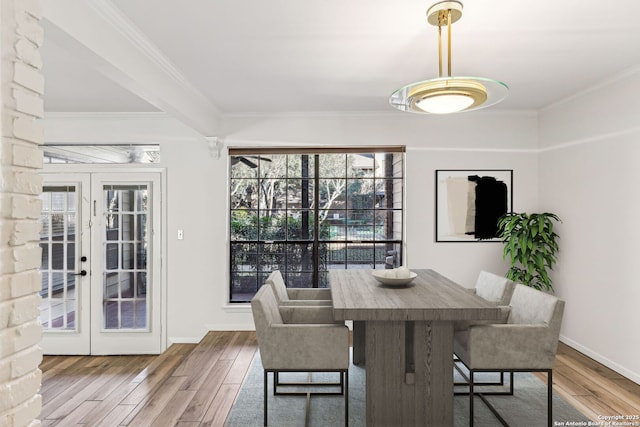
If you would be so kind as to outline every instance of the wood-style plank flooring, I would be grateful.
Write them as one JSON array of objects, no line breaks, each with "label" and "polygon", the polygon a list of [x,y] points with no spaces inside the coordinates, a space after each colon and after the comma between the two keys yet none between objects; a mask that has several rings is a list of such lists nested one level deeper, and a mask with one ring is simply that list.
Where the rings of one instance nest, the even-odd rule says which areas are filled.
[{"label": "wood-style plank flooring", "polygon": [[[41,366],[43,377],[41,393],[43,398],[42,426],[171,426],[194,427],[223,425],[247,372],[257,348],[255,332],[211,332],[198,344],[175,344],[160,356],[46,356]],[[558,352],[554,374],[554,390],[592,420],[598,421],[598,415],[640,415],[640,386],[561,343]]]},{"label": "wood-style plank flooring", "polygon": [[[556,357],[553,374],[554,392],[570,403],[577,409],[593,421],[601,422],[600,416],[640,416],[640,386],[616,372],[604,366],[567,345],[560,343]],[[619,420],[623,423],[633,422],[627,425],[639,425],[640,420],[636,418],[634,421]]]},{"label": "wood-style plank flooring", "polygon": [[223,425],[246,374],[257,348],[255,332],[215,332],[207,335],[198,345],[190,344],[174,344],[160,356],[45,356],[41,368],[43,372],[41,421],[43,426],[100,426],[111,427],[124,425],[133,426],[216,426]]}]

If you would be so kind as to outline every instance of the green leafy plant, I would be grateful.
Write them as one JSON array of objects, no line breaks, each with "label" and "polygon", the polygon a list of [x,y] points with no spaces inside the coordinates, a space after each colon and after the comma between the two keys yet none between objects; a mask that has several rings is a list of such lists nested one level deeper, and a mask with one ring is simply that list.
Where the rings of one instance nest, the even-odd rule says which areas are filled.
[{"label": "green leafy plant", "polygon": [[550,213],[508,213],[500,218],[498,224],[498,235],[504,243],[503,259],[509,257],[511,265],[506,277],[516,282],[541,290],[552,291],[553,287],[548,273],[553,267],[556,261],[556,255],[559,250],[557,241],[559,237],[554,231],[554,221],[561,222],[557,215]]}]

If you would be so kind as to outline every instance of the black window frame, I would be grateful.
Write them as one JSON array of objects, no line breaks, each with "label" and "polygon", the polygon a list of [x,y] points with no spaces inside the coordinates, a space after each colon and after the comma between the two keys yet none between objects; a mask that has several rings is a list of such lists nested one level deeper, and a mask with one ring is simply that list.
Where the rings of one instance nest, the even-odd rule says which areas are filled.
[{"label": "black window frame", "polygon": [[[380,147],[318,148],[229,148],[229,303],[248,303],[274,268],[280,269],[288,286],[301,287],[326,287],[328,270],[338,268],[388,268],[401,265],[403,260],[405,188],[405,146],[386,146]],[[263,164],[276,156],[286,155],[285,176],[276,178],[285,183],[285,200],[280,209],[264,210],[260,198],[263,193],[256,197],[251,191],[260,191],[262,181],[269,179],[261,175]],[[342,205],[322,209],[320,184],[333,179],[337,182],[343,181],[345,194],[349,185],[369,186],[373,193],[363,193],[357,203],[346,195]],[[340,176],[322,176],[321,155],[336,154],[345,157],[344,173]],[[362,158],[371,157],[372,174],[360,176],[349,165],[349,155],[358,155]],[[289,206],[288,189],[299,181],[303,200],[309,201],[294,209]],[[234,206],[234,185],[242,184],[237,180],[248,180],[255,184],[256,190],[249,191],[254,185],[246,181],[247,196],[242,197],[242,207]],[[289,156],[300,156],[301,172],[294,176],[289,174]],[[248,226],[250,238],[234,239],[234,230],[242,230],[241,222],[256,224]],[[301,248],[297,253],[302,261],[295,270],[289,268],[289,262],[296,246]],[[302,224],[310,226],[290,230],[290,222],[294,217],[292,211],[302,218]],[[234,168],[255,168],[255,175],[250,170],[247,177],[234,176]],[[341,228],[340,221],[344,223],[344,234],[337,239],[327,235],[327,227],[334,233]],[[281,227],[273,227],[274,234],[264,233],[266,226],[279,221]],[[377,160],[382,159],[383,172],[381,177],[376,175]],[[348,256],[358,253],[372,255],[357,261]],[[327,256],[341,253],[344,262],[341,264]],[[307,250],[312,254],[312,269],[307,268],[309,259]],[[313,194],[304,199],[305,185]],[[314,159],[306,163],[311,171],[305,171],[304,158]],[[385,216],[380,227],[377,215]],[[301,231],[295,239],[289,235],[296,231]],[[385,188],[382,192],[377,191],[380,185]],[[382,227],[382,237],[376,237]],[[327,221],[329,210],[333,216]],[[272,215],[262,215],[267,211]],[[356,214],[361,214],[361,222]],[[359,235],[357,229],[364,230]]]}]

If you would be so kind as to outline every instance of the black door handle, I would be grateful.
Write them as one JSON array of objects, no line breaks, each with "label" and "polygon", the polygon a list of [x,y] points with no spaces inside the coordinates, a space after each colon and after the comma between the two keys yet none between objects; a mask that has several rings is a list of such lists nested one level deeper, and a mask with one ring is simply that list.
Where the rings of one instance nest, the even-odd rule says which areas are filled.
[{"label": "black door handle", "polygon": [[82,269],[80,273],[73,274],[71,275],[78,276],[85,276],[87,275],[87,271]]}]

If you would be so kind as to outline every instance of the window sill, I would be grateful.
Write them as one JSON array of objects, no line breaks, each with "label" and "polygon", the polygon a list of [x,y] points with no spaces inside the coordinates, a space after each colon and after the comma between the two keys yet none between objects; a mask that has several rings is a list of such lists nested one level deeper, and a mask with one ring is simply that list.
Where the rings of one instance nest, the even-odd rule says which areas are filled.
[{"label": "window sill", "polygon": [[222,310],[228,313],[251,313],[251,307],[250,303],[242,303],[232,304],[228,303],[224,305],[223,304]]}]

